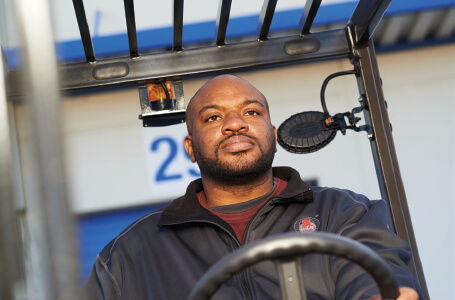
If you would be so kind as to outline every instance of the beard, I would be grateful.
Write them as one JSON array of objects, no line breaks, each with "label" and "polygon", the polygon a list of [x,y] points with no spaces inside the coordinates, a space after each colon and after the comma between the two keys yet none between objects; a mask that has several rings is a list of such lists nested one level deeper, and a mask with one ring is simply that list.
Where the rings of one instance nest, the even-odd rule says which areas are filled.
[{"label": "beard", "polygon": [[244,183],[264,175],[272,166],[275,153],[276,141],[273,132],[266,150],[265,151],[257,138],[244,134],[238,134],[249,138],[255,141],[259,148],[261,154],[256,160],[243,158],[247,156],[247,152],[242,152],[232,153],[234,159],[229,162],[227,161],[220,161],[218,155],[219,146],[224,140],[217,145],[214,159],[203,155],[199,147],[193,147],[194,155],[198,164],[201,174],[217,181],[235,183]]}]

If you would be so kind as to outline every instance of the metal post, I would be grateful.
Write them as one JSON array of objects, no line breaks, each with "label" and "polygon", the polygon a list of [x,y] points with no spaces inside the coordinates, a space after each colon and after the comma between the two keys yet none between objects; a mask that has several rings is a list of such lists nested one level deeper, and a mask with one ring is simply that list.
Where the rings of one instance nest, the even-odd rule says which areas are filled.
[{"label": "metal post", "polygon": [[24,144],[28,144],[29,163],[24,166],[31,175],[27,177],[28,194],[26,194],[26,209],[24,215],[24,230],[23,234],[28,298],[40,300],[57,299],[76,299],[79,288],[78,260],[73,219],[69,211],[68,198],[66,194],[60,135],[58,77],[49,3],[45,0],[15,0],[18,24],[20,28],[22,40],[23,69],[21,85],[25,96],[23,101],[28,113],[26,121],[28,126],[29,140]]},{"label": "metal post", "polygon": [[22,261],[20,257],[21,250],[20,243],[20,234],[19,225],[14,203],[12,153],[12,149],[9,122],[9,112],[8,105],[13,103],[7,103],[4,73],[6,70],[3,59],[0,59],[0,196],[0,292],[0,299],[12,299],[17,298],[17,292],[24,280],[24,271]]},{"label": "metal post", "polygon": [[358,64],[361,75],[358,79],[358,85],[360,93],[366,101],[365,119],[367,124],[373,128],[374,135],[371,139],[371,144],[380,190],[382,198],[388,202],[397,235],[407,241],[410,245],[413,252],[413,259],[409,266],[413,274],[420,283],[426,300],[429,298],[425,280],[411,221],[410,215],[393,141],[390,123],[388,116],[380,79],[373,42],[370,40],[365,47],[359,48],[357,53],[359,57],[355,59],[354,64]]}]

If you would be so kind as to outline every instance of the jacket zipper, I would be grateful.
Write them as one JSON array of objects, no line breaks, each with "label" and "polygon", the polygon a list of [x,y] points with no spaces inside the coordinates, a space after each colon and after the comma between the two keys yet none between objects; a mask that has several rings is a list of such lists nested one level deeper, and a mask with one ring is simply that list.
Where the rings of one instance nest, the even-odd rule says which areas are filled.
[{"label": "jacket zipper", "polygon": [[[229,235],[234,242],[234,251],[235,249],[235,245],[237,249],[241,247],[241,246],[237,238],[233,236],[231,232],[230,232],[219,224],[215,222],[204,220],[192,220],[190,221],[189,221],[178,223],[179,224],[187,223],[192,222],[198,222],[210,224],[214,225],[219,228],[221,229]],[[246,271],[243,271],[239,273],[241,286],[248,299],[252,300],[253,298],[251,289],[248,284],[247,280]],[[176,222],[174,225],[177,224]],[[171,225],[173,224],[168,224]]]},{"label": "jacket zipper", "polygon": [[[261,212],[267,207],[269,206],[271,202],[270,201],[275,197],[273,197],[255,213],[249,223],[245,229],[244,237],[243,240],[247,242],[249,234],[249,229],[258,216],[262,214]],[[248,299],[253,299],[253,296],[250,285],[248,283],[247,271],[245,270],[241,272],[241,282],[247,295]],[[240,245],[237,240],[235,241]]]},{"label": "jacket zipper", "polygon": [[[241,287],[243,290],[247,298],[245,298],[251,300],[253,299],[253,295],[250,287],[248,283],[246,270],[243,270],[238,274]],[[237,238],[232,237],[232,235],[230,235],[233,239],[235,243],[235,247],[236,245],[238,250],[241,246]]]},{"label": "jacket zipper", "polygon": [[[253,300],[253,297],[251,289],[248,283],[247,278],[246,270],[244,270],[239,273],[240,279],[240,283],[243,290],[249,300]],[[231,237],[234,242],[234,248],[236,245],[238,250],[241,246],[241,245],[236,237],[235,237],[226,229],[217,223],[204,221],[207,223],[210,223],[215,225],[220,228],[227,233]]]}]

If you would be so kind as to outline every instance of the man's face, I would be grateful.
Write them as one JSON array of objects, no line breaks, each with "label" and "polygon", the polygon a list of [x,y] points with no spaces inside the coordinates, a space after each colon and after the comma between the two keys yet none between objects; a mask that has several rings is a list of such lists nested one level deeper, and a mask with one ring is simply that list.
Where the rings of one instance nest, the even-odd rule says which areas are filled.
[{"label": "man's face", "polygon": [[247,82],[234,76],[220,76],[208,82],[197,94],[192,100],[187,111],[187,120],[189,127],[190,135],[185,138],[185,147],[192,161],[198,163],[202,176],[207,176],[215,179],[234,182],[259,176],[270,170],[276,150],[276,129],[271,123],[267,103],[263,95]]}]

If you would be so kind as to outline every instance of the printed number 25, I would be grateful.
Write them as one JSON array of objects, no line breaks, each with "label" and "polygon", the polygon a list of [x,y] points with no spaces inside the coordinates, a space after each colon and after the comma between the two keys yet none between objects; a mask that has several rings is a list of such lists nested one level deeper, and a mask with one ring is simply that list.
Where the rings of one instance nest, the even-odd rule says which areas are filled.
[{"label": "printed number 25", "polygon": [[[177,156],[178,150],[177,142],[173,139],[169,137],[163,137],[157,139],[152,143],[151,147],[151,151],[154,152],[158,151],[159,145],[163,143],[167,143],[169,147],[169,154],[165,160],[163,161],[158,170],[155,179],[158,182],[163,181],[181,179],[183,174],[179,173],[173,174],[169,174],[169,171],[167,169],[172,162]],[[190,168],[186,171],[192,176],[196,177],[200,177],[199,171]],[[185,157],[189,160],[190,159],[183,146],[183,152]]]}]

